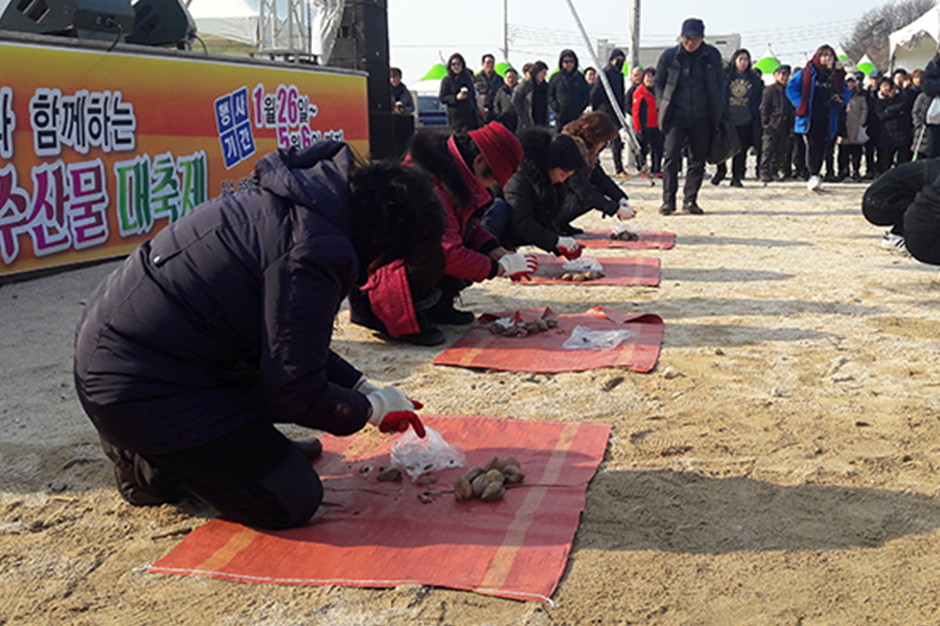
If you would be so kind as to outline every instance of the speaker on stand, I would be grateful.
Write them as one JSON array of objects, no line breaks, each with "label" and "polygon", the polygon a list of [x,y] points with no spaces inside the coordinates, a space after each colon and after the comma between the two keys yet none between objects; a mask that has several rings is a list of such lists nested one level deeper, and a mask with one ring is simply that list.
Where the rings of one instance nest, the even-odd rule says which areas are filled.
[{"label": "speaker on stand", "polygon": [[396,157],[393,113],[391,109],[391,90],[389,80],[389,66],[387,8],[387,0],[349,0],[346,4],[329,65],[368,72],[367,86],[368,96],[370,155],[372,159]]}]

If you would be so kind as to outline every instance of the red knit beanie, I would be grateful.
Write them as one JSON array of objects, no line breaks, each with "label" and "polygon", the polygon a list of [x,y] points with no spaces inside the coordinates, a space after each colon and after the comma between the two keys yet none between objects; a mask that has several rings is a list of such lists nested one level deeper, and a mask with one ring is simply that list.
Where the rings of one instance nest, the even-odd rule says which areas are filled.
[{"label": "red knit beanie", "polygon": [[491,122],[485,126],[467,133],[477,146],[499,185],[503,187],[515,171],[523,157],[523,149],[517,137],[503,125],[498,122]]}]

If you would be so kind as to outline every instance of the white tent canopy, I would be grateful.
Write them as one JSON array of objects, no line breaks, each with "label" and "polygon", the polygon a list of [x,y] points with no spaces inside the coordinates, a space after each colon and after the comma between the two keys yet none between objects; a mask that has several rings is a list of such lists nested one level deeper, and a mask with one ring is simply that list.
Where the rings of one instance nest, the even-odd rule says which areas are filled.
[{"label": "white tent canopy", "polygon": [[901,68],[911,71],[915,69],[923,69],[927,64],[937,53],[940,36],[940,4],[928,11],[913,22],[889,35],[889,48],[891,56],[891,68]]},{"label": "white tent canopy", "polygon": [[258,45],[258,28],[259,12],[257,7],[252,8],[243,0],[191,0],[188,10],[196,22],[198,32],[216,36],[252,45]]}]

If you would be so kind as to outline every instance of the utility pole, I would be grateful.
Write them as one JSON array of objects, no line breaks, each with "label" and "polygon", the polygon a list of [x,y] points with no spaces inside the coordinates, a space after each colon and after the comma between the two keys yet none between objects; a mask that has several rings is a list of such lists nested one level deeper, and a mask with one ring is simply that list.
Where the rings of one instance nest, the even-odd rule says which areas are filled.
[{"label": "utility pole", "polygon": [[503,0],[503,49],[504,61],[509,62],[508,53],[508,0]]},{"label": "utility pole", "polygon": [[640,66],[639,56],[640,40],[640,0],[630,0],[630,22],[629,26],[630,32],[630,45],[629,68],[631,72],[636,68]]}]

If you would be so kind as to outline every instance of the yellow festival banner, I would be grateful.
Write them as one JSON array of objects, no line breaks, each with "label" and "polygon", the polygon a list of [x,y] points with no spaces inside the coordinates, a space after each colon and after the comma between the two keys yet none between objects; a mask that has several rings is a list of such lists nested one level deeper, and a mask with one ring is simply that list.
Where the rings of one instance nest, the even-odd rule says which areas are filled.
[{"label": "yellow festival banner", "polygon": [[0,211],[0,276],[125,254],[209,198],[246,188],[256,160],[279,147],[304,147],[321,140],[344,140],[362,155],[368,154],[368,117],[365,75],[346,71],[186,57],[0,42]]}]

